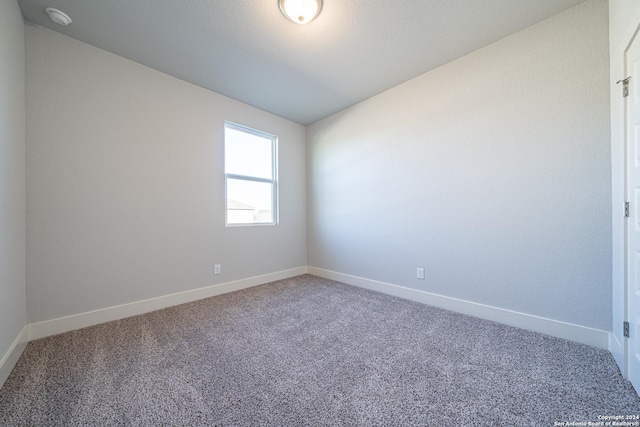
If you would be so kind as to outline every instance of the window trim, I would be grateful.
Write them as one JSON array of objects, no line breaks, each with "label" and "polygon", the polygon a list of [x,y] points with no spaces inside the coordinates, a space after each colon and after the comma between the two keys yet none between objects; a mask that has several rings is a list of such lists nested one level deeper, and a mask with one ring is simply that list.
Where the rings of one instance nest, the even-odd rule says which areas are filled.
[{"label": "window trim", "polygon": [[[224,174],[225,178],[224,182],[225,188],[224,194],[225,218],[225,227],[231,227],[264,226],[275,226],[279,224],[279,200],[278,177],[278,136],[233,122],[225,121],[224,126],[223,149]],[[226,129],[231,129],[259,137],[271,140],[272,179],[251,176],[247,175],[226,173],[226,143],[227,145],[226,133]],[[228,179],[271,184],[272,186],[271,202],[272,210],[272,222],[231,223],[228,222]]]}]

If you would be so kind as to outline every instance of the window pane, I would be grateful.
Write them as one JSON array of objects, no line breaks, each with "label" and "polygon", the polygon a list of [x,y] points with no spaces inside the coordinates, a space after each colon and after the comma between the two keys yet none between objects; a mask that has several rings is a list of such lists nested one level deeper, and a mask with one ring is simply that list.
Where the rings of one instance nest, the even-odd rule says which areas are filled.
[{"label": "window pane", "polygon": [[242,175],[268,179],[273,179],[273,139],[268,137],[263,137],[240,131],[226,126],[225,131],[225,173],[230,174]]},{"label": "window pane", "polygon": [[274,223],[272,203],[273,203],[273,184],[242,180],[227,178],[227,224],[234,224],[261,223]]}]

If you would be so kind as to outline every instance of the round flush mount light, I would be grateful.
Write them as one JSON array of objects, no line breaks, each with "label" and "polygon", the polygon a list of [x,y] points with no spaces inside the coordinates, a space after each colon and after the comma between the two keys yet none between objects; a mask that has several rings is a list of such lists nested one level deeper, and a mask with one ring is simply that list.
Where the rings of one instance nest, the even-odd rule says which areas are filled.
[{"label": "round flush mount light", "polygon": [[72,21],[68,15],[61,11],[51,7],[44,9],[54,23],[65,26],[69,25]]},{"label": "round flush mount light", "polygon": [[301,24],[305,24],[316,18],[319,14],[322,8],[322,0],[278,0],[280,9],[283,15],[294,23]]}]

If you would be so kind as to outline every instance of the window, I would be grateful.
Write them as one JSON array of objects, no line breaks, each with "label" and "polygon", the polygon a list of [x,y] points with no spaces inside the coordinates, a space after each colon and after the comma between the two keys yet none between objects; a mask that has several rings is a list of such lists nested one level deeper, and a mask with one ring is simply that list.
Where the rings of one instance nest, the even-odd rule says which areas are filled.
[{"label": "window", "polygon": [[226,225],[276,225],[277,219],[277,137],[272,135],[236,124],[225,122],[225,174],[226,196]]}]

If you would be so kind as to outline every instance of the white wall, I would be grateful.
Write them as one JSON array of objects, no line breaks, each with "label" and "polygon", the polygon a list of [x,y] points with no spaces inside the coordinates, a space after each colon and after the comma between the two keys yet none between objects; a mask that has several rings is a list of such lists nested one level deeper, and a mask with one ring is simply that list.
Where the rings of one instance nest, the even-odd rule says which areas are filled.
[{"label": "white wall", "polygon": [[612,183],[613,279],[613,309],[612,313],[613,325],[613,333],[611,337],[610,349],[623,372],[626,372],[624,358],[626,342],[622,335],[622,323],[626,320],[624,270],[624,220],[622,214],[622,205],[625,199],[624,178],[624,101],[621,94],[621,87],[615,83],[624,77],[624,52],[635,28],[640,21],[640,3],[636,0],[609,0],[610,81],[611,107],[611,145]]},{"label": "white wall", "polygon": [[[610,162],[607,1],[592,0],[403,84],[310,126],[307,131],[308,149],[308,253],[310,266],[606,331],[611,331],[611,177]],[[416,280],[416,267],[426,268],[426,280]]]},{"label": "white wall", "polygon": [[[268,273],[306,266],[306,239],[305,128],[291,122],[40,27],[26,26],[27,105],[27,181],[28,321],[32,323]],[[279,136],[280,224],[274,227],[224,227],[223,135],[225,119]],[[213,264],[222,264],[222,275],[213,276]]]},{"label": "white wall", "polygon": [[19,350],[19,337],[26,324],[25,244],[25,56],[24,25],[16,0],[0,1],[0,387],[12,368]]}]

